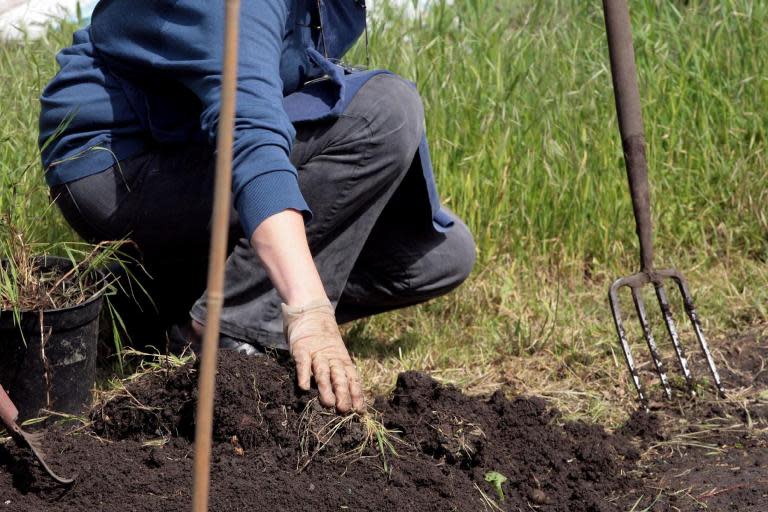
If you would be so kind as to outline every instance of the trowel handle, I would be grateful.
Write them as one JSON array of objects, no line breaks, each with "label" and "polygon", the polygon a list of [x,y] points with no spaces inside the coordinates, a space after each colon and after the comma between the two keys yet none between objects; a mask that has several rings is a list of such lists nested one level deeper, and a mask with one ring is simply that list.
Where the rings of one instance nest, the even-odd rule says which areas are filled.
[{"label": "trowel handle", "polygon": [[11,427],[16,421],[18,417],[18,411],[1,384],[0,387],[0,419],[4,425],[10,429]]}]

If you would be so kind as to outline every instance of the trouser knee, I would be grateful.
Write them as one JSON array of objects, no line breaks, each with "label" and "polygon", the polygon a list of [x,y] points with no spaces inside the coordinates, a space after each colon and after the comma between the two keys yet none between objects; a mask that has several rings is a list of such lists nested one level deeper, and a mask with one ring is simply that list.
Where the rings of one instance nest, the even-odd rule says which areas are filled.
[{"label": "trouser knee", "polygon": [[374,77],[358,94],[364,95],[361,99],[366,103],[366,112],[363,114],[369,122],[371,141],[369,158],[378,159],[392,171],[393,177],[401,177],[410,167],[424,133],[424,108],[418,92],[410,83],[396,76],[384,74]]},{"label": "trouser knee", "polygon": [[443,293],[454,289],[463,283],[468,278],[472,271],[476,262],[476,255],[477,253],[475,241],[469,229],[464,223],[457,219],[453,227],[448,232],[447,249],[447,256],[443,270],[443,276],[441,280],[445,286]]}]

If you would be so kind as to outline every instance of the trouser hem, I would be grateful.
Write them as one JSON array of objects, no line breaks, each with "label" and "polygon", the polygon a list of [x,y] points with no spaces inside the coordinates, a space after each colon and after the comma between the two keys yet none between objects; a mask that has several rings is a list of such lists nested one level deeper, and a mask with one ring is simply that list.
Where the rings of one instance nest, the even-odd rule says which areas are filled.
[{"label": "trouser hem", "polygon": [[[221,321],[219,329],[220,333],[233,338],[264,348],[288,351],[289,347],[282,332],[276,332],[253,328],[245,328],[225,321]],[[207,313],[204,307],[196,306],[190,310],[190,317],[201,324],[205,326]]]}]

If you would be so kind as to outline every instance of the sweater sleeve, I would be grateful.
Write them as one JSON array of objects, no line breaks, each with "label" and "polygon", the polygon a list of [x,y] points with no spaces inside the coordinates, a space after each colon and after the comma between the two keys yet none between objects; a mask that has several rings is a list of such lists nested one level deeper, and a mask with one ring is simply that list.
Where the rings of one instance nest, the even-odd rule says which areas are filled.
[{"label": "sweater sleeve", "polygon": [[[289,159],[295,131],[283,107],[283,86],[280,76],[280,62],[288,9],[287,0],[252,0],[242,3],[240,18],[240,34],[233,156],[233,201],[248,239],[262,221],[274,214],[287,209],[298,210],[308,219],[310,211],[299,189],[296,170]],[[93,27],[97,47],[120,67],[132,73],[143,67],[149,75],[159,73],[184,85],[200,101],[200,127],[210,142],[215,144],[220,112],[224,31],[224,0],[103,0],[94,15]]]}]

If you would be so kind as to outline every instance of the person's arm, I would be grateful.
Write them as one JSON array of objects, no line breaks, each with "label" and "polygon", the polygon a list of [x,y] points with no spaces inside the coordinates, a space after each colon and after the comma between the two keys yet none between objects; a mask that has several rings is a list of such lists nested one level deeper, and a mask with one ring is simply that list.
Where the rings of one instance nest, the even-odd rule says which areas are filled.
[{"label": "person's arm", "polygon": [[251,239],[251,243],[263,264],[273,284],[284,301],[283,311],[286,335],[296,366],[299,387],[307,391],[310,387],[310,377],[314,375],[318,388],[321,404],[327,407],[335,406],[340,412],[345,413],[353,409],[359,412],[364,411],[365,405],[360,378],[340,335],[333,310],[313,261],[306,239],[303,217],[298,211],[286,210],[266,219],[257,227]]},{"label": "person's arm", "polygon": [[292,306],[304,304],[327,297],[307,244],[303,216],[295,210],[286,210],[268,218],[257,227],[251,239],[251,244],[265,267],[272,283],[285,303]]}]

